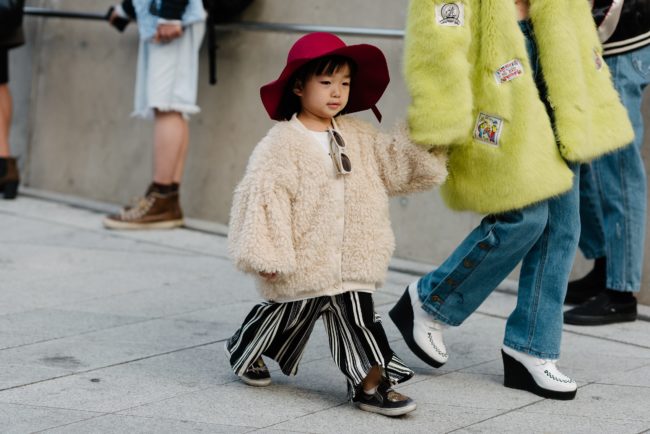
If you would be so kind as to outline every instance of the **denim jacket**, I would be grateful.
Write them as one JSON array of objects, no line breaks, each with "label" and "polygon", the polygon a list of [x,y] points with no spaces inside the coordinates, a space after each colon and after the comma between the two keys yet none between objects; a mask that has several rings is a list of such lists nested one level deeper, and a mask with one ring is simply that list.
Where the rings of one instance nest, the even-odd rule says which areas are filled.
[{"label": "denim jacket", "polygon": [[159,19],[174,20],[181,20],[183,27],[198,22],[204,21],[206,17],[206,13],[203,7],[202,0],[123,0],[122,7],[126,13],[137,19],[141,39],[151,39],[155,34]]}]

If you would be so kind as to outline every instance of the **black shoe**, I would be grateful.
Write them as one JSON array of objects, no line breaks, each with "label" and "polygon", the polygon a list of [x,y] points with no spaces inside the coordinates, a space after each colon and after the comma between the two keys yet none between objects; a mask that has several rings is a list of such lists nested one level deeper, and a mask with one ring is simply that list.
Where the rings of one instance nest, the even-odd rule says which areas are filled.
[{"label": "black shoe", "polygon": [[604,291],[606,288],[606,257],[595,259],[594,267],[588,274],[581,278],[571,282],[569,282],[564,303],[567,304],[581,304]]},{"label": "black shoe", "polygon": [[[261,356],[256,361],[251,364],[243,374],[238,377],[248,385],[258,387],[263,387],[271,384],[271,378],[270,373]],[[229,361],[231,356],[229,349],[229,341],[225,342],[224,349]]]},{"label": "black shoe", "polygon": [[606,291],[589,300],[583,304],[567,311],[564,314],[564,323],[575,325],[601,325],[614,323],[635,321],[637,317],[637,301],[633,296],[627,301],[613,300]]},{"label": "black shoe", "polygon": [[357,394],[352,401],[362,410],[393,417],[403,415],[416,409],[416,403],[410,398],[397,392],[390,388],[388,384],[381,383],[377,388],[376,392],[372,395],[368,395],[361,390]]}]

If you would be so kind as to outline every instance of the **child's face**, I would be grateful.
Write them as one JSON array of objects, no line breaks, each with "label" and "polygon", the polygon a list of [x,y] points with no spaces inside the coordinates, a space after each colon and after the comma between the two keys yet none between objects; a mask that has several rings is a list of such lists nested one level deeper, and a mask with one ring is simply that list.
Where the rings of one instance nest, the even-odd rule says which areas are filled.
[{"label": "child's face", "polygon": [[349,96],[351,79],[350,75],[351,71],[348,65],[344,65],[339,68],[331,75],[314,75],[308,78],[302,87],[296,87],[293,92],[301,99],[301,110],[298,116],[302,120],[322,125],[327,128],[331,125],[331,119],[337,114],[344,109],[347,104]]}]

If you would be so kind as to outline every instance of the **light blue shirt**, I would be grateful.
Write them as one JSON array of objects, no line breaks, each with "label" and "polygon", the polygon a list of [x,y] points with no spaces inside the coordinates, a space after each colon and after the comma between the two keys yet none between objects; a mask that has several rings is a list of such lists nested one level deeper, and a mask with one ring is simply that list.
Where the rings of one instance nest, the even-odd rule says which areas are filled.
[{"label": "light blue shirt", "polygon": [[[133,4],[137,17],[138,26],[141,39],[149,40],[155,35],[158,23],[159,17],[155,16],[150,13],[150,5],[152,1],[156,2],[159,9],[162,0],[133,0]],[[206,20],[206,13],[203,7],[202,0],[189,0],[188,4],[181,19],[183,27]]]}]

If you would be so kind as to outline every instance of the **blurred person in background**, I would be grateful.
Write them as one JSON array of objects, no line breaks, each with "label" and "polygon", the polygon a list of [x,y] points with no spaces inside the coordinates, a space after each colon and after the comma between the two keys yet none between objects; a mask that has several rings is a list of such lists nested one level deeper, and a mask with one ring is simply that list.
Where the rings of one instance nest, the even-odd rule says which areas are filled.
[{"label": "blurred person in background", "polygon": [[125,207],[120,213],[105,217],[104,226],[111,229],[170,229],[184,225],[179,196],[179,190],[189,143],[188,116],[201,110],[196,104],[198,84],[199,50],[205,31],[206,13],[201,0],[125,0],[115,7],[109,21],[117,27],[120,20],[137,20],[140,36],[140,42],[136,80],[134,116],[154,120],[154,158],[153,179],[144,196],[131,206]]},{"label": "blurred person in background", "polygon": [[0,6],[0,191],[5,199],[14,199],[17,194],[19,179],[19,173],[16,158],[12,157],[9,143],[10,129],[12,118],[12,100],[9,85],[9,50],[25,43],[22,23],[24,0],[16,0]]},{"label": "blurred person in background", "polygon": [[580,213],[582,228],[579,246],[586,258],[595,260],[593,270],[582,278],[569,283],[565,303],[580,305],[564,313],[564,323],[578,325],[596,325],[632,321],[637,318],[637,302],[634,294],[640,291],[645,236],[647,191],[646,176],[641,151],[644,135],[643,117],[641,111],[644,90],[650,81],[650,0],[595,0],[592,12],[598,28],[600,38],[604,43],[604,59],[612,73],[614,84],[619,93],[634,127],[635,138],[627,147],[581,166],[580,187]]}]

